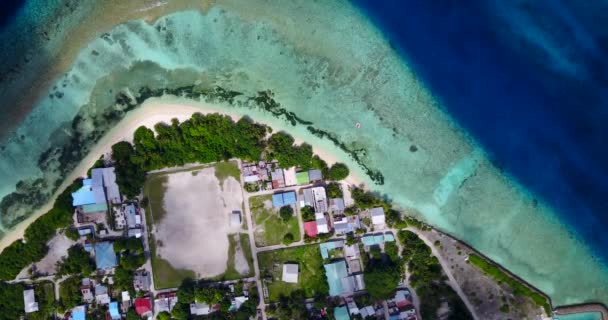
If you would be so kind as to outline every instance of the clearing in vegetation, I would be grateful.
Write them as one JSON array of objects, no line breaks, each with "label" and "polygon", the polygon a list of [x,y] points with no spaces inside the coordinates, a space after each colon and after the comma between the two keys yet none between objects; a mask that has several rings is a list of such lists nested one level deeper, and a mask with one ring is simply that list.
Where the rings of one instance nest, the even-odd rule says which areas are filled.
[{"label": "clearing in vegetation", "polygon": [[[225,174],[231,169],[229,165],[222,164],[219,175],[214,166],[187,171],[153,174],[146,181],[144,191],[148,200],[147,221],[150,232],[150,240],[155,286],[159,288],[168,288],[177,287],[186,278],[222,278],[228,270],[233,276],[239,272],[229,267],[230,245],[229,235],[240,231],[239,227],[229,227],[229,215],[234,210],[242,210],[243,199],[239,181],[231,174]],[[223,177],[223,183],[217,177]],[[236,245],[232,250],[236,254]],[[243,249],[242,256],[247,253]],[[233,253],[232,261],[236,259]]]},{"label": "clearing in vegetation", "polygon": [[[326,280],[323,264],[318,245],[305,245],[277,250],[262,252],[258,254],[258,259],[261,277],[271,277],[273,281],[267,284],[268,288],[270,301],[276,302],[281,295],[289,296],[291,292],[297,289],[302,289],[307,297],[313,297],[316,295],[328,295],[329,289]],[[298,284],[282,282],[282,271],[284,263],[296,263],[299,265]]]},{"label": "clearing in vegetation", "polygon": [[278,210],[272,207],[272,195],[265,195],[253,197],[249,199],[251,213],[254,224],[254,230],[255,242],[258,247],[281,244],[283,242],[285,235],[289,233],[293,235],[293,241],[299,241],[301,238],[298,219],[295,214],[289,220],[285,221],[280,217]]}]

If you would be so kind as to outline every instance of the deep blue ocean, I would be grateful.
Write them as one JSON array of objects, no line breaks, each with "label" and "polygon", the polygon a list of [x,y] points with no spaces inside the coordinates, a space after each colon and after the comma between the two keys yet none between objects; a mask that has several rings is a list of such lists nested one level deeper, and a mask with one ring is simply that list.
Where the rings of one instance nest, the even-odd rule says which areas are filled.
[{"label": "deep blue ocean", "polygon": [[608,3],[596,1],[489,1],[485,0],[453,1],[392,1],[354,0],[355,4],[363,10],[385,34],[395,49],[399,51],[423,82],[442,103],[452,118],[483,146],[498,167],[556,209],[561,219],[587,242],[602,261],[608,261],[608,238],[604,235],[608,222],[608,21]]}]

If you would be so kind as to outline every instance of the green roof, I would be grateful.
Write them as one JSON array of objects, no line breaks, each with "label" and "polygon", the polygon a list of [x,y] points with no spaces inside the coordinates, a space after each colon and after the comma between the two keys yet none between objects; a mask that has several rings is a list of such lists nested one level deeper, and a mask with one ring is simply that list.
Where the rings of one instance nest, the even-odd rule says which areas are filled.
[{"label": "green roof", "polygon": [[298,185],[307,184],[309,183],[309,177],[308,172],[297,172],[296,175],[297,183]]},{"label": "green roof", "polygon": [[98,203],[94,204],[90,204],[84,205],[83,204],[82,209],[85,214],[90,213],[98,212],[102,211],[106,211],[108,208],[107,204],[106,203],[102,203],[96,204]]},{"label": "green roof", "polygon": [[348,320],[350,319],[348,311],[346,306],[342,306],[344,307],[336,307],[334,310],[334,316],[336,320]]}]

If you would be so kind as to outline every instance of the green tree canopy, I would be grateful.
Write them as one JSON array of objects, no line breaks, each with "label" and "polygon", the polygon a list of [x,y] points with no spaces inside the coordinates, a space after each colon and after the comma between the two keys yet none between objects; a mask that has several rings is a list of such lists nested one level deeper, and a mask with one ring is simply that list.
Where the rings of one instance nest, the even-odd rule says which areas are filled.
[{"label": "green tree canopy", "polygon": [[285,221],[286,221],[290,220],[293,216],[294,210],[293,212],[293,208],[289,205],[288,205],[280,208],[279,213],[280,217]]},{"label": "green tree canopy", "polygon": [[366,286],[366,288],[370,296],[375,299],[382,300],[387,299],[393,296],[401,278],[401,270],[389,260],[383,261],[379,259],[370,259],[364,271],[364,279]]},{"label": "green tree canopy", "polygon": [[340,184],[335,182],[332,182],[327,185],[327,194],[329,198],[341,198],[343,197],[343,193]]},{"label": "green tree canopy", "polygon": [[349,170],[347,166],[345,164],[341,163],[336,163],[330,167],[328,174],[328,178],[331,180],[335,180],[336,181],[345,179],[349,174]]}]

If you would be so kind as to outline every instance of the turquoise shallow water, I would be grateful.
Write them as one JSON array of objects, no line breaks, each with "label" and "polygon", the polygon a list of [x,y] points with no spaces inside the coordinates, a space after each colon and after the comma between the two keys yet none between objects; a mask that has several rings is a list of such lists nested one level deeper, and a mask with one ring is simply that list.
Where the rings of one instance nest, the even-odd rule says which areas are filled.
[{"label": "turquoise shallow water", "polygon": [[[373,190],[385,194],[395,202],[431,224],[462,239],[549,294],[557,305],[592,300],[608,301],[608,270],[591,256],[591,252],[563,226],[550,209],[504,175],[489,162],[484,152],[440,110],[438,103],[382,36],[362,14],[345,2],[292,2],[278,6],[253,1],[235,8],[229,3],[212,8],[206,15],[192,11],[171,14],[150,25],[142,21],[132,21],[110,30],[83,48],[70,69],[59,79],[6,143],[0,155],[0,196],[12,192],[17,181],[25,178],[44,177],[39,189],[44,195],[72,166],[65,163],[79,159],[91,147],[90,136],[101,136],[126,106],[114,103],[117,92],[134,99],[142,87],[161,88],[196,84],[207,87],[219,86],[252,95],[258,91],[270,89],[282,107],[313,123],[314,127],[330,132],[351,149],[361,149],[360,155],[367,166],[381,172],[385,178],[384,185],[369,184]],[[49,154],[40,171],[39,155],[52,146],[59,147],[76,135],[81,138],[80,153],[59,158],[60,148]],[[16,206],[1,218],[5,226],[28,212],[27,208]],[[228,109],[248,110],[248,101],[238,99],[233,105],[219,104]],[[255,111],[256,119],[277,122],[271,114]],[[302,136],[308,134],[303,126],[295,128]],[[81,121],[71,122],[76,115]]]},{"label": "turquoise shallow water", "polygon": [[584,312],[586,313],[581,313],[565,315],[555,316],[552,318],[555,320],[602,320],[602,316],[601,313],[597,312]]}]

